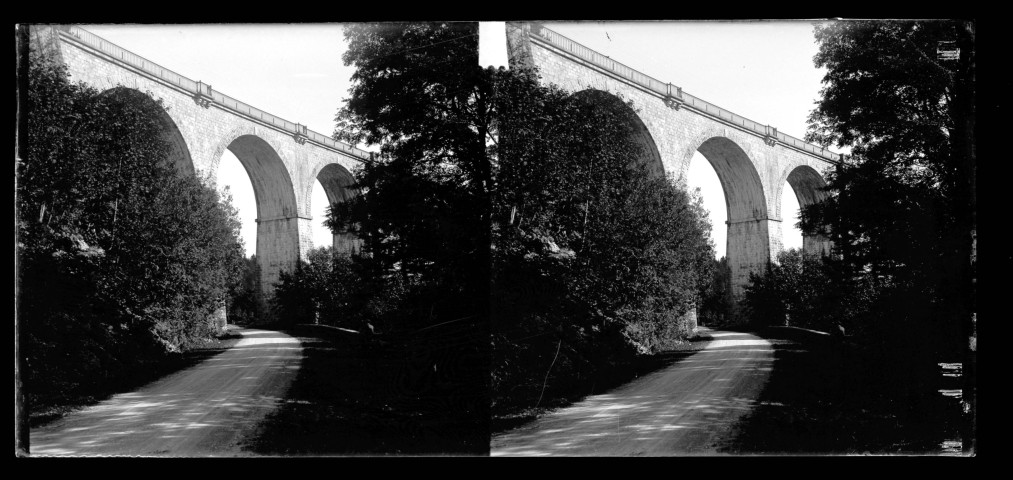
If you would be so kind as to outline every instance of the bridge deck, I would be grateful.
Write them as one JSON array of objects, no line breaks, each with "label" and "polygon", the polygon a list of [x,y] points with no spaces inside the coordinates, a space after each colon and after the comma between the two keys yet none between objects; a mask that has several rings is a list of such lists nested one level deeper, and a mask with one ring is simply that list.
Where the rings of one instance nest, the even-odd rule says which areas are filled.
[{"label": "bridge deck", "polygon": [[370,153],[311,130],[302,125],[288,121],[212,89],[210,85],[195,81],[129,51],[77,26],[67,25],[55,27],[64,39],[87,47],[102,54],[113,61],[127,66],[147,76],[160,80],[225,109],[296,136],[300,136],[322,147],[343,153],[359,160],[369,159]]},{"label": "bridge deck", "polygon": [[537,23],[532,23],[530,31],[532,40],[585,62],[669,102],[673,102],[720,121],[754,133],[763,137],[768,137],[788,147],[796,149],[833,163],[839,163],[842,159],[841,155],[778,131],[773,127],[756,122],[710,103],[687,93],[680,88],[670,83],[663,82],[614,60],[568,38]]}]

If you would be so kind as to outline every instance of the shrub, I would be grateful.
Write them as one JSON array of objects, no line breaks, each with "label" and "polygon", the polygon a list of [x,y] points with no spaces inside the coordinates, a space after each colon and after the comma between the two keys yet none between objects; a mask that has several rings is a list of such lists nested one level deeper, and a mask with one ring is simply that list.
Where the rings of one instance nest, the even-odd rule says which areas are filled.
[{"label": "shrub", "polygon": [[261,270],[255,254],[244,260],[241,280],[235,284],[230,293],[227,308],[228,323],[245,326],[256,325],[268,321],[268,305],[261,288],[260,281]]},{"label": "shrub", "polygon": [[537,403],[537,398],[566,396],[594,385],[597,378],[614,373],[638,355],[656,353],[689,334],[684,316],[698,303],[700,290],[710,281],[713,251],[700,199],[664,177],[637,127],[636,112],[629,103],[605,92],[590,90],[571,95],[554,87],[540,86],[536,77],[520,73],[503,76],[497,90],[500,94],[497,187],[493,200],[492,259],[493,399],[499,404],[515,401]]},{"label": "shrub", "polygon": [[726,256],[714,261],[713,266],[713,275],[710,283],[701,291],[701,301],[698,312],[698,321],[700,325],[721,326],[733,321],[738,313],[738,307],[731,290],[731,273]]},{"label": "shrub", "polygon": [[104,93],[69,80],[65,67],[34,50],[29,55],[24,128],[17,133],[25,148],[16,168],[18,312],[26,363],[26,389],[34,395],[62,395],[77,389],[90,389],[141,370],[170,353],[186,350],[214,333],[209,318],[225,298],[239,270],[241,261],[237,217],[228,200],[200,179],[180,172],[170,157],[171,147],[164,139],[164,106],[146,94],[119,88]]},{"label": "shrub", "polygon": [[745,293],[745,304],[754,323],[766,325],[783,325],[803,327],[838,334],[854,335],[862,331],[869,322],[867,318],[878,296],[869,276],[850,277],[839,260],[829,257],[804,255],[800,250],[793,249],[779,253],[776,263],[771,263],[763,275],[752,274]]}]

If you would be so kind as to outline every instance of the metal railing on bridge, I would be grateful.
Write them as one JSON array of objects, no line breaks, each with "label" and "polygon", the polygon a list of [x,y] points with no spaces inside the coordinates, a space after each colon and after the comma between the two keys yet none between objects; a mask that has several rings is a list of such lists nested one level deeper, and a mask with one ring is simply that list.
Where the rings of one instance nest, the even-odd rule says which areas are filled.
[{"label": "metal railing on bridge", "polygon": [[834,162],[841,162],[841,155],[780,132],[776,128],[753,121],[687,93],[670,83],[662,82],[597,52],[537,23],[531,23],[531,33],[543,41],[558,49],[568,53],[657,94],[663,98],[672,100],[683,106],[688,106],[707,115],[717,118],[725,122],[755,133],[766,138],[775,139],[784,144]]},{"label": "metal railing on bridge", "polygon": [[79,42],[125,64],[206,100],[284,131],[298,138],[300,137],[364,160],[370,158],[370,153],[308,129],[305,126],[288,121],[252,106],[215,90],[208,84],[196,82],[114,44],[82,28],[71,25],[69,26],[60,26],[56,29],[63,34],[71,36]]}]

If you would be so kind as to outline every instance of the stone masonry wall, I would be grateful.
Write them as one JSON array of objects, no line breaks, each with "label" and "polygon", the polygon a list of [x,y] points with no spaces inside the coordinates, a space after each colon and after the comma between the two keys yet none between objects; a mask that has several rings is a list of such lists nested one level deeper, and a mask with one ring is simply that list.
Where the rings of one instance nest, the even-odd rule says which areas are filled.
[{"label": "stone masonry wall", "polygon": [[[73,81],[81,81],[101,91],[123,86],[138,91],[161,101],[187,148],[195,171],[203,178],[214,179],[222,155],[227,148],[238,150],[238,139],[245,136],[254,137],[262,141],[237,155],[247,168],[258,199],[258,216],[262,221],[258,227],[257,255],[262,261],[262,288],[269,294],[281,270],[290,268],[312,248],[310,226],[321,219],[312,219],[311,193],[318,174],[329,165],[335,165],[347,172],[352,171],[359,159],[320,146],[312,142],[299,143],[293,135],[213,103],[206,107],[199,105],[190,92],[117,62],[82,44],[61,36],[60,51]],[[257,179],[259,171],[264,178]]]},{"label": "stone masonry wall", "polygon": [[[782,231],[781,194],[790,173],[799,168],[811,170],[822,184],[822,176],[831,164],[821,158],[778,144],[771,146],[765,143],[763,137],[696,111],[684,105],[677,109],[668,106],[658,94],[635,85],[630,81],[531,37],[515,24],[508,26],[508,50],[512,56],[511,66],[532,65],[538,68],[544,82],[555,84],[571,92],[593,89],[609,92],[632,102],[656,146],[667,174],[677,182],[683,182],[691,159],[704,143],[715,138],[726,139],[736,146],[749,162],[728,160],[737,170],[751,166],[755,173],[745,172],[722,175],[721,169],[715,165],[726,191],[726,198],[738,205],[729,205],[728,254],[733,276],[733,291],[740,299],[750,272],[758,272],[782,250]],[[825,250],[819,239],[807,239],[807,250]],[[739,189],[753,193],[730,195],[729,189]],[[719,154],[712,154],[708,161],[720,162]],[[816,196],[799,194],[803,202]],[[819,187],[811,182],[798,188],[811,188]]]}]

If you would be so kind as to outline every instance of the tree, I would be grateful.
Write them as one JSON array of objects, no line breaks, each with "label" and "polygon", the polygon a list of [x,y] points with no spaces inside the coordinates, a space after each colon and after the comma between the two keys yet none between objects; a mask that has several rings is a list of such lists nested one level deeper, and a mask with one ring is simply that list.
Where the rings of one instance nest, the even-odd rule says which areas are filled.
[{"label": "tree", "polygon": [[[827,234],[854,278],[871,278],[884,293],[874,325],[904,331],[904,353],[918,352],[928,364],[965,350],[965,399],[973,409],[974,353],[968,349],[974,338],[975,218],[975,24],[964,21],[843,21],[818,26],[815,32],[820,48],[814,64],[827,69],[820,101],[811,115],[808,140],[825,145],[852,146],[852,154],[828,178],[829,200],[804,210],[801,223],[805,232]],[[954,49],[960,51],[955,59],[944,58],[936,52]]]},{"label": "tree", "polygon": [[292,272],[282,272],[271,303],[275,312],[275,317],[290,323],[301,323],[314,324],[319,323],[321,309],[329,303],[332,287],[329,282],[335,259],[335,253],[332,247],[321,247],[307,252],[307,261],[299,261]]},{"label": "tree", "polygon": [[343,58],[346,65],[355,65],[348,103],[338,112],[336,138],[380,146],[380,154],[356,171],[357,184],[364,194],[351,201],[333,206],[328,226],[337,231],[352,230],[364,240],[363,248],[382,272],[420,276],[445,288],[458,300],[442,306],[448,315],[466,316],[486,307],[469,299],[487,298],[486,282],[488,267],[488,192],[491,179],[486,145],[491,120],[487,99],[490,82],[478,65],[477,23],[411,24],[389,23],[351,25],[344,32],[349,47]]},{"label": "tree", "polygon": [[700,201],[659,173],[660,166],[643,160],[645,149],[636,130],[636,113],[631,104],[604,92],[589,91],[572,94],[550,86],[540,86],[536,72],[513,71],[496,76],[494,101],[499,137],[496,153],[493,216],[493,305],[494,377],[500,397],[515,388],[541,388],[544,373],[549,366],[570,383],[578,384],[608,369],[638,353],[652,353],[687,334],[682,317],[698,302],[700,289],[709,282],[713,250],[707,233],[709,229]]},{"label": "tree", "polygon": [[69,81],[65,68],[33,49],[28,59],[24,128],[17,133],[27,148],[16,169],[17,242],[20,320],[25,325],[21,339],[25,352],[30,392],[60,395],[79,387],[89,388],[149,365],[161,354],[180,351],[215,334],[208,318],[220,306],[241,265],[236,213],[225,198],[193,176],[180,173],[169,159],[170,146],[163,140],[161,103],[144,94],[117,89],[104,93]]},{"label": "tree", "polygon": [[[853,155],[829,175],[830,200],[806,209],[803,215],[803,229],[827,234],[856,275],[865,274],[890,281],[913,294],[921,295],[928,310],[940,313],[939,317],[969,317],[957,312],[969,312],[973,202],[973,150],[966,148],[973,145],[973,24],[945,21],[914,22],[835,22],[816,29],[820,49],[815,65],[828,68],[821,100],[811,116],[809,140],[824,144],[851,145]],[[962,51],[958,61],[939,60],[935,54],[942,42],[952,42]]]},{"label": "tree", "polygon": [[356,187],[363,193],[348,202],[330,206],[327,224],[334,232],[353,232],[363,240],[362,255],[352,259],[360,268],[365,290],[374,298],[352,303],[361,306],[358,316],[382,333],[408,370],[430,380],[413,383],[411,390],[398,385],[399,402],[407,401],[420,417],[434,415],[420,398],[435,399],[441,424],[465,426],[459,439],[462,450],[487,449],[487,436],[481,433],[488,422],[488,362],[489,194],[491,179],[487,144],[490,140],[489,78],[478,66],[478,23],[387,23],[347,25],[344,33],[349,47],[342,60],[355,68],[347,104],[338,112],[336,139],[379,146],[381,152],[355,170]]},{"label": "tree", "polygon": [[726,321],[730,321],[735,313],[736,303],[731,290],[731,272],[727,257],[723,257],[719,260],[714,260],[712,282],[703,290],[699,312],[699,323],[714,326],[723,325]]},{"label": "tree", "polygon": [[254,325],[267,319],[267,304],[260,286],[260,280],[261,270],[256,255],[252,255],[244,260],[241,281],[236,283],[231,290],[227,307],[229,322],[238,325]]},{"label": "tree", "polygon": [[826,332],[835,335],[862,336],[867,327],[865,320],[876,301],[875,291],[869,277],[850,278],[847,266],[837,259],[816,255],[808,255],[797,249],[788,249],[778,254],[776,263],[770,263],[763,274],[751,274],[750,283],[746,288],[744,305],[751,310],[750,318],[759,325],[794,326]]}]

